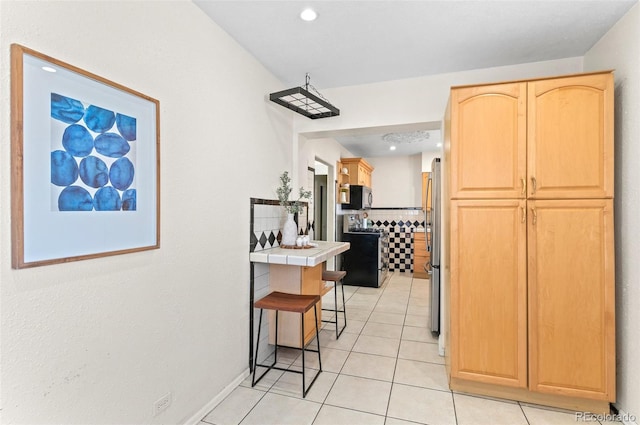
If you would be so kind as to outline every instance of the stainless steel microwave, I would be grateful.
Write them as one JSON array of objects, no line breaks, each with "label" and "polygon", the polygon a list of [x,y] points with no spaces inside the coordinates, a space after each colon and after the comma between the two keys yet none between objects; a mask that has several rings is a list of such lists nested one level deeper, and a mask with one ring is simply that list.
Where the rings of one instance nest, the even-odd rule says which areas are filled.
[{"label": "stainless steel microwave", "polygon": [[349,204],[342,204],[342,210],[357,210],[368,209],[372,208],[372,191],[370,187],[359,185],[350,185],[350,200]]}]

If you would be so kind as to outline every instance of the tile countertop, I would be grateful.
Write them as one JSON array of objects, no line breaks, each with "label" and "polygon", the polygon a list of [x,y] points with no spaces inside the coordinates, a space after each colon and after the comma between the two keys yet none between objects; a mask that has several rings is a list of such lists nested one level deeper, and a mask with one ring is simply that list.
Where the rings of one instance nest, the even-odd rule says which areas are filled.
[{"label": "tile countertop", "polygon": [[252,262],[301,266],[315,266],[324,262],[329,258],[346,251],[350,248],[350,243],[346,242],[338,242],[312,241],[312,243],[318,244],[318,247],[303,249],[286,249],[278,247],[250,253],[250,261]]}]

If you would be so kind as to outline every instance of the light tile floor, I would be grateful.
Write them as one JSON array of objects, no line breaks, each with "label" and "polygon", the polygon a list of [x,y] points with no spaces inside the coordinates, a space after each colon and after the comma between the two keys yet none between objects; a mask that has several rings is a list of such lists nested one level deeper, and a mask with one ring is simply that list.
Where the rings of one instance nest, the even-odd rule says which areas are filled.
[{"label": "light tile floor", "polygon": [[[575,413],[521,403],[458,394],[449,390],[443,358],[439,356],[437,341],[428,329],[429,305],[429,280],[412,278],[412,274],[394,273],[381,288],[345,287],[347,302],[347,327],[339,339],[335,339],[335,325],[326,323],[320,334],[323,370],[306,398],[302,398],[301,375],[274,370],[268,373],[262,381],[252,388],[250,376],[200,421],[200,425],[302,424],[355,425],[487,425],[514,425],[577,424]],[[279,366],[300,370],[301,362],[299,351],[282,349],[278,352]],[[307,357],[307,367],[318,369],[317,357],[311,352]],[[324,306],[333,304],[333,294],[329,293],[323,300]],[[311,380],[316,372],[311,370],[306,376]]]}]

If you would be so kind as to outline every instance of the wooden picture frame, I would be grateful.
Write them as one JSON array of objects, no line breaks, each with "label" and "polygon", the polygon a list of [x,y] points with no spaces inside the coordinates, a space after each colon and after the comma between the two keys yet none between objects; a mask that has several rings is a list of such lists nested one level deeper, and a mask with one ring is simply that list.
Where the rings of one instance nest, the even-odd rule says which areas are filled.
[{"label": "wooden picture frame", "polygon": [[156,249],[160,248],[160,164],[159,101],[96,75],[18,44],[11,44],[11,178],[12,268],[19,269]]}]

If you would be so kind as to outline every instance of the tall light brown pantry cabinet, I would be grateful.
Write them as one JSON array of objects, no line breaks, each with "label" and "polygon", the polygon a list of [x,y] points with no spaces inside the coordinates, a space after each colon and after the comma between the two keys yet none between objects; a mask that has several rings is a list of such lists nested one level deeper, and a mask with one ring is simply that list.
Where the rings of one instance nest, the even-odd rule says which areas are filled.
[{"label": "tall light brown pantry cabinet", "polygon": [[447,114],[445,159],[449,162],[450,225],[448,238],[450,249],[449,303],[448,369],[452,389],[585,411],[609,412],[609,402],[615,401],[615,338],[613,206],[613,73],[606,72],[527,81],[452,88]]}]

